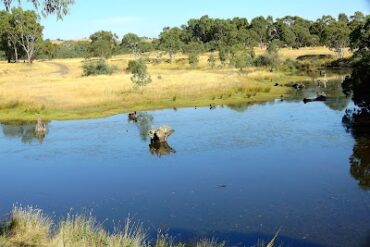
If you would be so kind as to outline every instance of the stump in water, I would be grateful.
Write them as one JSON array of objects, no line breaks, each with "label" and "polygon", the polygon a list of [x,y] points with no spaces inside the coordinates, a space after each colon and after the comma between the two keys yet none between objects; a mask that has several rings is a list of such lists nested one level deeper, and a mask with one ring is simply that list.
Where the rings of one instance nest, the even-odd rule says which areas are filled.
[{"label": "stump in water", "polygon": [[159,128],[154,128],[150,129],[149,134],[150,140],[151,138],[151,143],[155,143],[158,142],[163,143],[167,142],[168,137],[174,132],[174,130],[167,126],[163,126]]},{"label": "stump in water", "polygon": [[40,118],[37,121],[37,123],[35,127],[35,132],[36,136],[44,136],[46,132],[46,131],[45,123],[44,125]]}]

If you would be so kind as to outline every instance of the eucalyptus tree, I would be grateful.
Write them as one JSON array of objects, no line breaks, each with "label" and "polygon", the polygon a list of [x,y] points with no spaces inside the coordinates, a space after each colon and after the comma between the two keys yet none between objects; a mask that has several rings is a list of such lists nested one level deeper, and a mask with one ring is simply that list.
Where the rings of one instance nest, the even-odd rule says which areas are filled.
[{"label": "eucalyptus tree", "polygon": [[262,48],[266,45],[268,37],[267,38],[268,22],[264,17],[260,16],[253,19],[252,19],[250,27],[256,34],[258,41],[260,47]]},{"label": "eucalyptus tree", "polygon": [[128,33],[124,35],[122,39],[121,46],[127,48],[131,50],[132,54],[136,57],[138,57],[140,53],[140,48],[141,38],[135,34],[133,33]]},{"label": "eucalyptus tree", "polygon": [[159,41],[160,43],[160,48],[164,50],[169,54],[170,58],[170,63],[173,63],[174,59],[176,53],[180,51],[183,45],[183,43],[180,37],[181,35],[181,29],[174,27],[176,28],[172,28],[166,27],[168,28],[164,28],[160,35]]},{"label": "eucalyptus tree", "polygon": [[[58,19],[62,19],[69,11],[69,6],[74,3],[74,0],[27,0],[27,2],[29,2],[33,4],[34,8],[38,10],[41,9],[41,13],[46,16],[52,14],[52,15],[56,15]],[[10,12],[12,4],[15,2],[18,3],[23,2],[20,0],[1,0],[3,3],[7,12]]]},{"label": "eucalyptus tree", "polygon": [[113,54],[117,45],[116,38],[117,40],[117,35],[109,31],[99,31],[97,32],[96,32],[90,36],[91,43],[90,44],[90,49],[91,55],[102,58],[110,58]]},{"label": "eucalyptus tree", "polygon": [[9,22],[8,37],[13,47],[16,61],[18,59],[17,44],[21,46],[27,57],[28,63],[32,63],[39,44],[42,40],[42,34],[43,28],[38,21],[38,15],[33,11],[28,10],[24,11],[23,9],[18,7],[11,10],[11,14]]},{"label": "eucalyptus tree", "polygon": [[338,55],[339,57],[343,57],[343,52],[345,47],[348,47],[349,43],[349,40],[350,30],[346,22],[338,21],[332,23],[327,27],[326,32],[327,39],[326,44],[329,48],[333,49]]}]

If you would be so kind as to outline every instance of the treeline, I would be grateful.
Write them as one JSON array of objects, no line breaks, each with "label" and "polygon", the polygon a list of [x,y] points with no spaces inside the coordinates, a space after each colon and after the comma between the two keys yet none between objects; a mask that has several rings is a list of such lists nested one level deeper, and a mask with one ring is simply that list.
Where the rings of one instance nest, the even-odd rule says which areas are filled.
[{"label": "treeline", "polygon": [[220,60],[227,59],[234,56],[237,51],[250,50],[257,46],[262,48],[272,46],[276,48],[285,47],[297,48],[315,46],[326,46],[334,50],[339,56],[343,56],[343,48],[350,46],[350,34],[366,22],[367,16],[361,12],[355,12],[351,17],[341,13],[336,19],[329,15],[325,15],[315,21],[311,21],[297,16],[288,16],[276,19],[270,16],[266,18],[261,16],[253,19],[249,22],[246,18],[221,19],[204,16],[198,19],[192,19],[184,26],[171,28],[165,27],[157,39],[151,39],[140,37],[132,33],[126,34],[120,41],[115,33],[107,31],[100,31],[90,35],[89,40],[78,41],[53,42],[49,40],[42,41],[42,27],[35,12],[31,11],[24,11],[20,8],[14,8],[10,11],[0,11],[0,49],[9,62],[16,61],[20,58],[25,58],[30,62],[35,58],[61,58],[90,57],[94,56],[108,58],[114,55],[132,52],[136,56],[148,51],[159,50],[164,51],[169,54],[171,62],[176,53],[180,51],[189,54],[189,58],[196,60],[196,54],[208,51],[218,51]]}]

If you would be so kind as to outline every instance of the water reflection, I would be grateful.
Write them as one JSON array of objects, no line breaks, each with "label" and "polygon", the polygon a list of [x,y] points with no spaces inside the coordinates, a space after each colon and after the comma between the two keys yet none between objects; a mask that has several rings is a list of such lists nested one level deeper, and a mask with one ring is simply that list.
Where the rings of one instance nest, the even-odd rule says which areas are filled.
[{"label": "water reflection", "polygon": [[130,119],[130,115],[129,118],[129,122],[130,122],[134,123],[137,127],[138,128],[140,137],[143,141],[147,141],[148,139],[148,134],[151,127],[154,119],[152,115],[148,113],[144,112],[139,112],[141,113],[135,113],[135,118],[134,120]]},{"label": "water reflection", "polygon": [[370,77],[370,66],[368,62],[362,63],[360,62],[354,69],[351,76],[347,78],[343,83],[343,90],[348,96],[351,95],[355,106],[353,109],[347,109],[342,121],[347,131],[349,131],[353,136],[356,142],[353,148],[353,153],[350,158],[351,167],[350,170],[352,176],[359,181],[359,186],[364,189],[370,190],[370,89],[369,85]]},{"label": "water reflection", "polygon": [[159,157],[167,155],[169,155],[172,153],[176,153],[176,150],[171,147],[167,142],[153,142],[149,144],[149,150],[152,155],[155,155]]},{"label": "water reflection", "polygon": [[48,122],[44,122],[47,131],[41,134],[36,133],[35,129],[36,125],[36,122],[3,122],[5,123],[1,123],[2,133],[3,131],[4,136],[11,138],[20,138],[23,144],[30,144],[34,141],[38,141],[38,143],[42,144],[44,139],[48,133],[49,129],[48,126]]}]

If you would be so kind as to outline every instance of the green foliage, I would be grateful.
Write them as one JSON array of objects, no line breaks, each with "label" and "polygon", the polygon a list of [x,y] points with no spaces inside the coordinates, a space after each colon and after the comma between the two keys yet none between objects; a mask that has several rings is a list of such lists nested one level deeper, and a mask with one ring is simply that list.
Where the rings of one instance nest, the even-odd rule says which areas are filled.
[{"label": "green foliage", "polygon": [[[42,11],[41,13],[45,16],[50,14],[54,14],[56,15],[58,19],[62,19],[69,11],[69,6],[73,4],[75,0],[28,0],[28,2],[31,2],[36,10],[41,9]],[[5,7],[6,11],[9,11],[11,6],[13,2],[17,2],[12,0],[3,0],[0,2],[3,2]],[[17,1],[19,3],[22,1],[20,0]]]},{"label": "green foliage", "polygon": [[90,42],[86,41],[65,41],[58,45],[57,49],[55,52],[55,58],[87,58],[91,56],[90,51]]},{"label": "green foliage", "polygon": [[14,8],[10,11],[0,11],[0,48],[4,51],[9,63],[12,59],[16,62],[21,55],[26,55],[27,60],[30,64],[34,58],[42,40],[42,35],[43,27],[39,23],[38,16],[34,11],[24,10],[18,7],[19,8]]},{"label": "green foliage", "polygon": [[329,24],[326,30],[326,34],[327,38],[326,44],[331,48],[337,53],[339,57],[343,57],[343,49],[349,45],[349,40],[350,30],[347,24],[348,23],[337,21],[339,22],[333,22]]},{"label": "green foliage", "polygon": [[247,52],[243,52],[241,53],[236,55],[231,61],[232,64],[238,69],[242,72],[246,67],[250,66],[253,62],[253,60],[251,54]]},{"label": "green foliage", "polygon": [[123,47],[130,49],[132,53],[136,56],[140,53],[140,48],[141,38],[135,34],[133,33],[126,33],[128,34],[124,35],[122,40],[121,45]]},{"label": "green foliage", "polygon": [[199,55],[196,53],[190,53],[188,56],[188,58],[189,64],[193,66],[194,67],[196,67],[198,65],[199,61]]},{"label": "green foliage", "polygon": [[150,76],[147,70],[147,67],[143,59],[138,59],[140,60],[133,60],[129,61],[127,69],[127,71],[133,75],[131,78],[132,81],[135,85],[135,87],[139,87],[144,86],[152,81]]},{"label": "green foliage", "polygon": [[301,66],[297,61],[293,60],[288,58],[288,59],[285,60],[282,64],[282,65],[281,69],[285,71],[288,71],[292,73],[295,73],[300,70]]},{"label": "green foliage", "polygon": [[160,35],[159,44],[160,48],[164,50],[169,54],[171,63],[173,62],[175,54],[179,51],[180,51],[183,45],[181,38],[182,31],[178,28],[164,28],[161,34]]},{"label": "green foliage", "polygon": [[116,45],[116,40],[117,36],[111,32],[107,31],[100,31],[95,33],[90,36],[91,43],[90,47],[90,51],[92,55],[97,57],[104,58],[110,58],[115,50],[117,43]]},{"label": "green foliage", "polygon": [[230,57],[230,49],[229,49],[225,46],[221,44],[220,43],[218,51],[219,53],[219,59],[222,65],[225,65],[226,63]]},{"label": "green foliage", "polygon": [[38,53],[38,57],[43,57],[48,59],[52,59],[56,57],[56,52],[57,52],[59,47],[57,44],[53,43],[49,40],[45,40],[47,41],[42,42],[40,49]]},{"label": "green foliage", "polygon": [[91,62],[87,62],[83,64],[82,69],[83,67],[83,76],[100,75],[110,75],[119,70],[118,69],[117,67],[112,65],[108,65],[103,59],[99,59],[101,60]]},{"label": "green foliage", "polygon": [[367,50],[370,46],[370,16],[368,16],[366,20],[366,22],[359,24],[350,34],[350,47],[353,49],[359,49],[360,51]]}]

